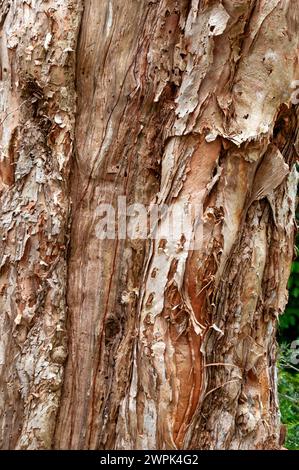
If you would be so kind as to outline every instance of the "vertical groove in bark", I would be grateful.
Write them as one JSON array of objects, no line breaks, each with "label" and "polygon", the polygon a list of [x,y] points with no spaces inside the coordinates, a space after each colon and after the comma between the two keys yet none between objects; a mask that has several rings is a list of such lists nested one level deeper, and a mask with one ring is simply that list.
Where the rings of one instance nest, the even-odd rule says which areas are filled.
[{"label": "vertical groove in bark", "polygon": [[[141,241],[125,242],[121,240],[103,241],[96,238],[95,231],[98,220],[97,208],[100,202],[111,203],[116,207],[117,195],[126,195],[128,204],[135,202],[148,204],[159,190],[159,180],[161,152],[173,119],[175,83],[171,82],[159,91],[160,101],[155,103],[154,99],[162,80],[158,70],[167,77],[171,59],[168,55],[168,48],[174,48],[178,15],[173,11],[169,14],[168,29],[173,25],[173,35],[163,37],[165,26],[161,30],[166,6],[144,2],[103,2],[100,10],[94,1],[86,2],[78,58],[78,114],[76,136],[77,145],[76,162],[72,179],[73,211],[73,227],[71,237],[70,273],[68,294],[71,324],[70,357],[67,366],[63,403],[56,437],[58,445],[65,447],[113,447],[115,443],[115,430],[120,402],[128,385],[133,342],[136,330],[138,298],[142,283],[142,268],[146,251],[145,243]],[[155,51],[155,36],[165,41],[164,61],[159,56],[159,50]],[[151,83],[146,83],[146,74],[151,75]],[[147,66],[148,54],[154,55]],[[105,85],[109,83],[109,94]],[[80,405],[84,396],[84,406]],[[99,49],[95,51],[95,43]]]}]

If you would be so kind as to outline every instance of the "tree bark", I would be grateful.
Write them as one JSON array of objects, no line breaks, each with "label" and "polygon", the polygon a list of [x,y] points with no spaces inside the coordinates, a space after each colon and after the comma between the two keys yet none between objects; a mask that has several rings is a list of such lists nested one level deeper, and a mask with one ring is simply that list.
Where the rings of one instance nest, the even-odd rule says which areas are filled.
[{"label": "tree bark", "polygon": [[[279,415],[276,385],[276,326],[287,300],[287,284],[293,252],[297,174],[295,164],[298,151],[298,110],[292,102],[292,82],[298,78],[298,13],[295,0],[156,0],[26,0],[3,0],[0,4],[0,199],[0,306],[0,448],[11,449],[279,449]],[[120,237],[102,240],[97,229],[100,202],[117,207],[120,195],[129,203],[174,207],[185,202],[202,209],[200,221],[193,216],[190,235],[201,242],[190,249],[183,231],[175,244],[166,239]]]}]

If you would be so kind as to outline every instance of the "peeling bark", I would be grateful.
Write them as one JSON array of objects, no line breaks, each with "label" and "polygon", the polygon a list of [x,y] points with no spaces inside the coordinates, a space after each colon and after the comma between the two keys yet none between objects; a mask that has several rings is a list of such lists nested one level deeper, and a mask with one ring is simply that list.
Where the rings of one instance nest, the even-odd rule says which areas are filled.
[{"label": "peeling bark", "polygon": [[24,449],[49,448],[52,444],[62,385],[65,359],[67,354],[66,317],[66,247],[68,234],[69,204],[68,196],[70,161],[73,150],[75,115],[75,51],[79,22],[78,9],[81,4],[77,1],[53,2],[38,1],[30,2],[17,1],[1,3],[1,44],[1,155],[0,159],[1,187],[0,229],[1,233],[1,255],[0,378],[1,389],[0,400],[0,436],[1,448],[17,448]]},{"label": "peeling bark", "polygon": [[[0,267],[0,447],[4,449],[254,449],[279,448],[279,417],[276,386],[276,323],[287,302],[286,287],[293,253],[295,200],[297,185],[298,111],[291,101],[291,83],[298,78],[298,15],[294,0],[152,1],[93,0],[5,1],[0,2],[0,199]],[[101,202],[117,206],[118,196],[125,196],[128,203],[175,207],[186,202],[202,209],[200,224],[195,215],[188,233],[180,233],[177,240],[131,239],[102,240],[97,235],[98,207]],[[201,241],[191,249],[187,242],[190,235]]]}]

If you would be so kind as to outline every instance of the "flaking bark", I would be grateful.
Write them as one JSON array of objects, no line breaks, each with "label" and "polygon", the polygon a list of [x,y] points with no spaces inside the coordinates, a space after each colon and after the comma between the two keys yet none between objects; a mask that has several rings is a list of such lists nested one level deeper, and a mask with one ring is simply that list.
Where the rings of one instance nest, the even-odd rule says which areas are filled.
[{"label": "flaking bark", "polygon": [[[72,0],[26,1],[16,0],[0,2],[1,109],[0,148],[1,213],[0,275],[0,446],[4,449],[168,449],[185,448],[228,449],[279,448],[279,417],[277,394],[275,335],[278,315],[283,312],[287,299],[286,287],[293,253],[295,204],[297,183],[298,119],[296,107],[291,103],[292,81],[298,78],[298,17],[295,0],[230,1],[166,0]],[[101,240],[97,235],[98,207],[101,202],[117,205],[117,197],[126,195],[127,203],[174,205],[186,200],[203,209],[201,246],[190,251],[182,232],[179,247],[164,240]]]}]

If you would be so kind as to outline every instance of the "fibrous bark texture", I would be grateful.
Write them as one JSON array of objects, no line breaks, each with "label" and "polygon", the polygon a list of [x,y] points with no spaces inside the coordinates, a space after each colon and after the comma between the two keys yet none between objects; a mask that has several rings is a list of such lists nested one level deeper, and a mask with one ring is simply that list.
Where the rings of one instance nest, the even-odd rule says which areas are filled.
[{"label": "fibrous bark texture", "polygon": [[[298,10],[296,0],[1,0],[0,11],[0,447],[4,449],[278,449],[279,417],[276,388],[276,322],[287,301],[286,287],[293,253],[295,200],[297,184],[298,114],[292,100],[292,82],[298,78]],[[201,208],[200,217],[193,217],[188,235],[183,229],[177,240],[121,236],[108,240],[99,236],[99,206],[102,202],[117,208],[121,196],[128,203],[174,207],[186,203]],[[134,217],[127,217],[129,228],[134,226]],[[189,245],[190,234],[198,243]]]}]

